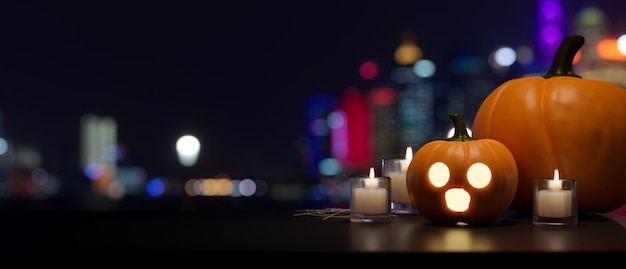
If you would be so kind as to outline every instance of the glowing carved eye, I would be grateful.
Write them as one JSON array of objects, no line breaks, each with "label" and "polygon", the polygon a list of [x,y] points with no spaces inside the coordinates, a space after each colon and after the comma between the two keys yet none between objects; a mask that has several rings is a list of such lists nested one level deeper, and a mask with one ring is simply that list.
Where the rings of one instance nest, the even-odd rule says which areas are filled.
[{"label": "glowing carved eye", "polygon": [[428,172],[428,178],[431,183],[432,184],[437,187],[441,187],[445,185],[449,181],[450,175],[450,171],[446,164],[445,164],[441,162],[437,162],[433,164],[432,164]]},{"label": "glowing carved eye", "polygon": [[483,163],[475,163],[470,166],[467,172],[467,178],[470,184],[471,185],[476,188],[483,188],[489,184],[492,178],[492,174],[488,166]]}]

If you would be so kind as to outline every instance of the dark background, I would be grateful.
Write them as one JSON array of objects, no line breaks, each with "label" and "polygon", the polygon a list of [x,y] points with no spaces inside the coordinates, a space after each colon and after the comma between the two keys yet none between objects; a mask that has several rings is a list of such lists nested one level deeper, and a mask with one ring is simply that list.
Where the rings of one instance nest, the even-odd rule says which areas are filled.
[{"label": "dark background", "polygon": [[[85,113],[115,117],[118,124],[118,140],[127,153],[119,164],[145,167],[149,175],[209,177],[226,172],[235,177],[260,177],[281,179],[304,174],[304,166],[296,144],[307,133],[305,104],[308,98],[319,92],[339,97],[349,85],[363,86],[357,68],[365,59],[380,62],[382,75],[394,67],[393,53],[399,44],[402,32],[413,31],[425,57],[439,65],[435,80],[464,83],[448,71],[451,59],[461,53],[487,56],[496,46],[536,46],[538,1],[400,1],[1,1],[0,6],[0,107],[4,123],[2,133],[14,141],[39,147],[43,156],[43,166],[50,172],[69,177],[81,177],[78,167],[78,130],[80,118]],[[626,33],[626,1],[562,1],[565,18],[571,18],[586,5],[599,6],[608,13],[612,33]],[[181,168],[176,159],[174,145],[176,139],[187,132],[198,136],[203,144],[198,165],[187,169]],[[503,75],[484,74],[498,83],[517,77],[520,73],[511,72]]]}]

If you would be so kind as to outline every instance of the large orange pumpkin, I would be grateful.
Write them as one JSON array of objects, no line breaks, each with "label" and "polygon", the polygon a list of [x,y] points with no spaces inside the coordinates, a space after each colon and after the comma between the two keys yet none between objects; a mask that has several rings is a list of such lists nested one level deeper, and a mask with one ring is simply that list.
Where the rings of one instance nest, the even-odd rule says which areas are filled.
[{"label": "large orange pumpkin", "polygon": [[488,95],[479,108],[475,117],[472,130],[474,137],[495,139],[505,144],[514,156],[518,167],[519,179],[518,189],[510,208],[529,213],[533,210],[533,181],[539,178],[552,178],[554,169],[558,169],[562,178],[576,179],[578,183],[578,211],[582,213],[597,212],[607,212],[617,209],[626,203],[626,173],[624,156],[626,156],[626,89],[614,83],[582,78],[572,72],[572,62],[576,53],[584,43],[584,37],[575,35],[565,38],[558,49],[549,72],[543,76],[531,76],[514,79],[505,82]]},{"label": "large orange pumpkin", "polygon": [[407,171],[407,189],[412,203],[423,216],[437,223],[450,224],[491,224],[498,220],[509,207],[516,191],[518,180],[517,169],[513,155],[502,143],[492,139],[476,139],[468,135],[462,115],[453,113],[450,117],[455,127],[455,134],[448,139],[431,141],[423,146],[415,153]]}]

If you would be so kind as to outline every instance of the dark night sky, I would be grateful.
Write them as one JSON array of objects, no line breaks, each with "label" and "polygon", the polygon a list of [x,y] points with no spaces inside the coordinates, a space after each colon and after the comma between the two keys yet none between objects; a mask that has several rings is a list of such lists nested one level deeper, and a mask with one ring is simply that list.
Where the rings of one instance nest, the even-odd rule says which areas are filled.
[{"label": "dark night sky", "polygon": [[[53,172],[62,173],[76,169],[79,119],[84,112],[116,117],[119,129],[119,141],[126,146],[128,154],[121,164],[145,166],[151,175],[175,176],[183,174],[201,177],[226,172],[234,177],[295,175],[303,168],[294,145],[297,139],[306,134],[305,103],[310,95],[318,93],[340,96],[346,87],[361,83],[357,73],[358,64],[371,58],[380,62],[385,73],[393,66],[393,52],[405,30],[413,31],[426,57],[434,60],[443,70],[455,53],[486,54],[498,45],[534,45],[536,1],[446,1],[109,1],[3,1],[0,5],[0,107],[5,121],[4,134],[14,141],[39,146],[44,155],[44,166]],[[203,143],[203,151],[197,167],[190,173],[175,165],[174,142],[177,137],[188,132],[197,135]],[[567,12],[576,12],[583,1],[564,1],[572,4]],[[619,1],[598,1],[599,6],[624,5]],[[446,80],[445,73],[436,79]]]}]

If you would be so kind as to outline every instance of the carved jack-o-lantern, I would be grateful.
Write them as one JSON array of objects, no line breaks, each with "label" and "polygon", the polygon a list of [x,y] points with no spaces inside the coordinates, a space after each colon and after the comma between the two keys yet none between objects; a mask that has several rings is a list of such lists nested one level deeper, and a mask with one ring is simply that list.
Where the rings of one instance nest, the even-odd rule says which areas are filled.
[{"label": "carved jack-o-lantern", "polygon": [[432,141],[424,145],[415,153],[407,171],[407,187],[411,201],[418,211],[425,217],[435,222],[451,224],[463,223],[468,224],[487,224],[497,220],[505,213],[513,199],[517,188],[518,178],[517,168],[513,155],[504,144],[492,139],[476,139],[468,135],[463,117],[459,114],[452,114],[449,118],[453,121],[455,128],[455,134],[449,139]]}]

